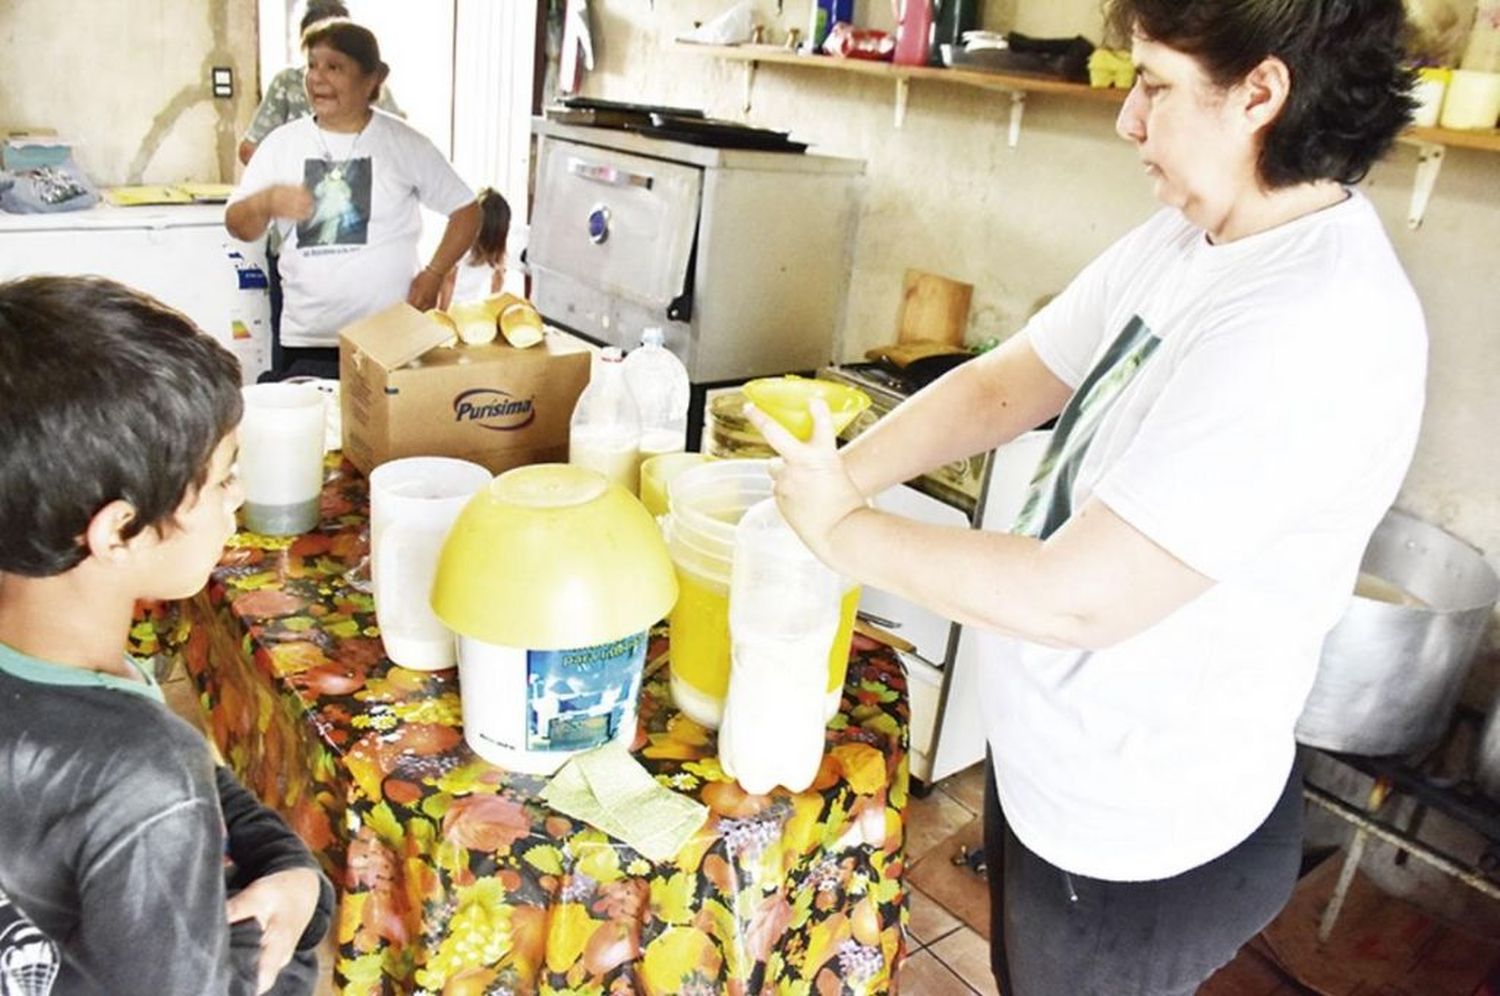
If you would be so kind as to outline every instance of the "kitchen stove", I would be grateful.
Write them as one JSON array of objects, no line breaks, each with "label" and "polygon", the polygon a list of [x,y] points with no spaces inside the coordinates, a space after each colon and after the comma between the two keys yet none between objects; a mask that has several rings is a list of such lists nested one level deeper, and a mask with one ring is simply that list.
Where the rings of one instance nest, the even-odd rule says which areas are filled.
[{"label": "kitchen stove", "polygon": [[[827,367],[817,373],[820,378],[858,387],[871,397],[871,405],[840,436],[846,441],[851,440],[893,409],[914,392],[915,384],[900,372],[880,363],[854,363]],[[992,453],[988,452],[944,465],[911,482],[909,486],[960,511],[974,527],[980,524]]]}]

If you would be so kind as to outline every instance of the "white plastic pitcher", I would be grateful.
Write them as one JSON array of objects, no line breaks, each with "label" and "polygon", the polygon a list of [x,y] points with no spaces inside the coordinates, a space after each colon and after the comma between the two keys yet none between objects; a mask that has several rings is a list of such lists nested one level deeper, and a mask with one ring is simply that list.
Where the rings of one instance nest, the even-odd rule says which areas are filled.
[{"label": "white plastic pitcher", "polygon": [[429,598],[440,548],[455,518],[472,496],[492,480],[489,471],[476,463],[444,457],[412,457],[382,463],[371,474],[370,566],[377,619],[386,653],[393,662],[407,668],[430,671],[453,667],[456,661],[453,635],[431,611]]},{"label": "white plastic pitcher", "polygon": [[782,519],[773,499],[764,500],[745,513],[736,527],[729,610],[732,663],[718,742],[721,767],[752,794],[764,794],[779,784],[794,792],[805,790],[816,776],[824,751],[825,718],[824,699],[830,650],[838,628],[844,585],[841,577],[820,562]]},{"label": "white plastic pitcher", "polygon": [[243,387],[244,413],[239,432],[238,472],[246,496],[242,516],[249,531],[270,535],[297,535],[317,526],[322,485],[325,435],[324,395],[307,383],[266,383]]}]

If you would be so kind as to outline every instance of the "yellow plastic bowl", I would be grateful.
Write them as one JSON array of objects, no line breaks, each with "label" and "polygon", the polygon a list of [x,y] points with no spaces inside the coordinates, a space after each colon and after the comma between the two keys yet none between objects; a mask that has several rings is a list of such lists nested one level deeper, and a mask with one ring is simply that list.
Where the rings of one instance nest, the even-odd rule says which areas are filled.
[{"label": "yellow plastic bowl", "polygon": [[529,649],[556,649],[592,646],[645,630],[669,613],[677,598],[677,583],[668,550],[654,519],[636,498],[595,471],[570,465],[538,464],[507,471],[473,498],[459,515],[441,550],[431,596],[433,612],[454,632],[489,643]]},{"label": "yellow plastic bowl", "polygon": [[870,397],[855,387],[833,382],[788,375],[783,377],[753,379],[741,387],[745,397],[799,439],[805,441],[811,438],[813,425],[809,404],[814,397],[822,397],[829,408],[835,433],[839,433],[870,405]]}]

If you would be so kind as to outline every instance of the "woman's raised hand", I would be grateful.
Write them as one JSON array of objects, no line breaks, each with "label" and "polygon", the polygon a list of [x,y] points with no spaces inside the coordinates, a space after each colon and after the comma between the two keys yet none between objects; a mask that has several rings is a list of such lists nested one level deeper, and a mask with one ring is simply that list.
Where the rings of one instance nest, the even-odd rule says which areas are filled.
[{"label": "woman's raised hand", "polygon": [[745,415],[781,457],[770,462],[777,504],[786,521],[815,554],[831,566],[835,566],[831,548],[832,533],[839,523],[853,513],[866,507],[865,499],[847,474],[837,449],[831,414],[824,399],[814,397],[809,404],[814,429],[810,440],[803,443],[773,419],[752,404],[746,404]]}]

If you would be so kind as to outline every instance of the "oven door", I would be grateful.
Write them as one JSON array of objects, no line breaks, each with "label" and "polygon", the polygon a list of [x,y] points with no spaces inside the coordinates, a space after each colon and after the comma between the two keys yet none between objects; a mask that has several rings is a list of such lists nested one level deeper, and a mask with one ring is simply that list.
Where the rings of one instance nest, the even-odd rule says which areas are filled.
[{"label": "oven door", "polygon": [[[684,292],[700,208],[702,168],[551,138],[542,138],[537,169],[537,191],[527,259],[533,273],[536,303],[543,314],[601,342],[615,342],[623,316],[615,313],[622,307],[653,317],[653,325],[665,322],[669,305]],[[636,346],[635,338],[619,345]],[[638,337],[639,327],[628,330]]]}]

